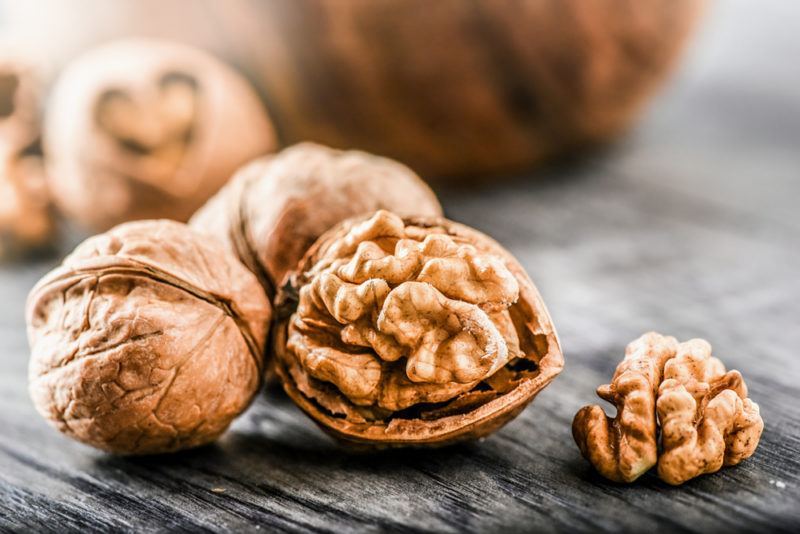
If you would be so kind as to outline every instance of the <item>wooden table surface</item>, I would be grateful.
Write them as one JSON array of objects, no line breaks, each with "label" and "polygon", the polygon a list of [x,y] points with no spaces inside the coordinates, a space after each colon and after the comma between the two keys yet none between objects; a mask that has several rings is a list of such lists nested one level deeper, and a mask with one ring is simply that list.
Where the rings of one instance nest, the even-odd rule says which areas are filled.
[{"label": "wooden table surface", "polygon": [[[772,3],[769,11],[744,2],[719,2],[713,7],[684,64],[639,125],[626,139],[600,154],[480,189],[440,191],[449,216],[486,231],[515,253],[540,288],[563,342],[566,369],[519,418],[483,442],[448,449],[357,455],[338,448],[281,395],[265,393],[216,445],[174,455],[131,459],[112,457],[61,437],[36,414],[26,393],[27,344],[24,331],[23,305],[28,289],[58,258],[0,268],[0,530],[265,530],[349,532],[383,530],[496,531],[501,528],[553,531],[797,531],[800,524],[800,176],[800,40],[793,23],[800,11],[796,3]],[[767,425],[755,456],[739,466],[694,480],[679,488],[668,487],[651,473],[627,487],[602,480],[580,456],[570,434],[571,418],[582,405],[597,402],[593,389],[609,379],[626,343],[651,328],[680,337],[706,337],[729,367],[741,370]]]}]

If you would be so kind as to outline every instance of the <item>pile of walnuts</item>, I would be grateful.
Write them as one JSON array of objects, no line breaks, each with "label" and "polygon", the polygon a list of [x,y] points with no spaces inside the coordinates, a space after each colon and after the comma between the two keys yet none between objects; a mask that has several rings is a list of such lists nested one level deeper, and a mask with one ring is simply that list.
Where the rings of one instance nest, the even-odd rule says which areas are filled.
[{"label": "pile of walnuts", "polygon": [[30,292],[27,314],[31,346],[30,389],[37,410],[67,435],[104,450],[127,454],[170,452],[214,441],[250,402],[268,370],[274,370],[292,399],[326,430],[342,440],[368,446],[440,445],[486,435],[514,417],[561,371],[563,360],[554,328],[536,289],[519,264],[496,242],[474,230],[442,218],[440,203],[421,179],[400,163],[354,151],[340,151],[305,143],[248,165],[186,225],[165,219],[125,223],[84,242]]}]

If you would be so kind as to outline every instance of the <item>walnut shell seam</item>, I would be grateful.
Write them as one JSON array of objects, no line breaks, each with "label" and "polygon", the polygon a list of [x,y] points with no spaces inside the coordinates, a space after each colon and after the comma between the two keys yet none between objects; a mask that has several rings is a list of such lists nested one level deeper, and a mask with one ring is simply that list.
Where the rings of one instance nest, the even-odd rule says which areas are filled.
[{"label": "walnut shell seam", "polygon": [[161,269],[148,265],[142,264],[132,259],[126,259],[124,263],[118,266],[100,265],[90,268],[68,269],[59,269],[40,281],[31,293],[35,296],[30,300],[29,309],[36,309],[36,303],[43,294],[53,285],[70,280],[80,281],[87,278],[114,275],[125,275],[135,277],[143,277],[156,282],[176,288],[216,307],[233,320],[241,334],[260,376],[263,371],[263,359],[259,355],[258,343],[249,326],[236,311],[230,302],[225,299],[220,299],[211,293],[193,285]]}]

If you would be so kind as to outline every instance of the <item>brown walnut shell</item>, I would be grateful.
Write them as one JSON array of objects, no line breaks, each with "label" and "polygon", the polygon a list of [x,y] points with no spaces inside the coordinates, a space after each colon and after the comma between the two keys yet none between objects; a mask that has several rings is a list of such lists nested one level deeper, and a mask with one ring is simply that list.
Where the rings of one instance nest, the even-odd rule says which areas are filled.
[{"label": "brown walnut shell", "polygon": [[272,125],[257,95],[243,77],[215,58],[201,51],[183,45],[157,40],[132,39],[112,43],[93,50],[72,63],[61,76],[54,89],[45,126],[44,139],[50,167],[51,186],[57,203],[64,212],[84,225],[100,231],[127,220],[165,217],[184,221],[225,183],[239,166],[254,157],[272,151],[277,143]]},{"label": "brown walnut shell", "polygon": [[443,218],[429,217],[404,218],[384,211],[347,220],[324,234],[309,250],[276,300],[277,319],[272,338],[276,370],[289,397],[324,430],[342,442],[369,447],[439,446],[486,436],[516,417],[562,370],[563,358],[557,335],[540,295],[520,264],[500,245],[479,231]]},{"label": "brown walnut shell", "polygon": [[301,143],[272,156],[261,158],[243,167],[225,187],[192,217],[190,223],[192,227],[220,238],[238,255],[241,261],[257,274],[269,296],[273,297],[287,272],[294,269],[303,255],[319,236],[336,224],[348,218],[381,209],[391,210],[401,215],[442,216],[442,209],[434,193],[413,171],[396,161],[358,151],[341,151],[310,143]]},{"label": "brown walnut shell", "polygon": [[27,304],[28,333],[31,349],[29,372],[30,394],[38,411],[56,428],[75,439],[104,450],[124,454],[162,453],[198,446],[215,440],[248,405],[260,386],[265,342],[272,310],[255,277],[216,241],[196,233],[184,224],[166,220],[130,222],[87,240],[32,289]]}]

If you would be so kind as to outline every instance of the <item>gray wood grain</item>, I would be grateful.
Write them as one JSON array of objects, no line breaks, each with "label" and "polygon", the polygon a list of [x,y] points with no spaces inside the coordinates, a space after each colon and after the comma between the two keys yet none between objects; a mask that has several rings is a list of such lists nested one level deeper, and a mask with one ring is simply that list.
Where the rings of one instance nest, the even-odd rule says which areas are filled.
[{"label": "gray wood grain", "polygon": [[[788,67],[789,58],[800,57],[800,41],[793,24],[800,9],[794,3],[771,3],[771,11],[736,1],[716,3],[682,70],[631,136],[602,153],[482,188],[441,190],[448,215],[490,233],[517,255],[543,293],[563,342],[567,368],[516,421],[483,442],[441,450],[359,455],[338,448],[280,394],[266,392],[216,445],[176,455],[136,459],[114,458],[60,437],[35,413],[26,393],[27,344],[24,333],[23,305],[27,290],[58,258],[0,269],[0,530],[185,530],[374,531],[378,530],[493,531],[501,529],[555,531],[796,531],[800,525],[800,222],[800,92],[800,69]],[[627,342],[650,328],[685,338],[698,336],[710,339],[718,356],[744,374],[753,398],[760,406],[767,427],[755,456],[742,464],[672,489],[650,473],[631,486],[612,485],[596,475],[578,453],[570,434],[571,418],[581,405],[597,402],[593,388],[608,380]]]}]

